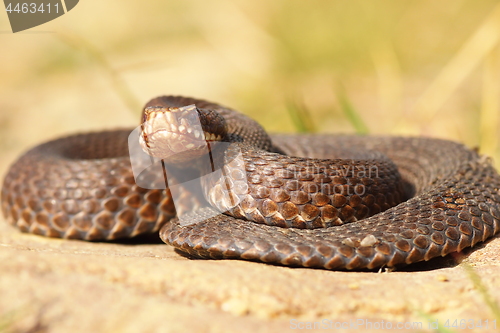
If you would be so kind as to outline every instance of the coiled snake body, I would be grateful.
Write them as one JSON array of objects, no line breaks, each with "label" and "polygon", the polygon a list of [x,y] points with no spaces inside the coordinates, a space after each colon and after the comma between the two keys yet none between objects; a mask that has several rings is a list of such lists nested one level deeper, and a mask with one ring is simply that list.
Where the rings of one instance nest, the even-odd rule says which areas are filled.
[{"label": "coiled snake body", "polygon": [[[182,251],[202,258],[237,258],[284,265],[333,269],[358,269],[409,264],[458,251],[487,239],[500,231],[500,177],[488,160],[458,143],[428,138],[343,136],[321,135],[267,135],[260,126],[245,116],[213,103],[187,98],[164,96],[151,101],[146,106],[179,107],[194,104],[200,109],[211,109],[223,116],[227,124],[226,140],[231,141],[244,155],[246,175],[227,175],[226,179],[233,188],[239,188],[240,200],[237,205],[219,205],[223,200],[214,192],[206,194],[210,203],[227,212],[213,217],[204,208],[190,213],[202,222],[187,225],[180,225],[169,189],[147,189],[137,186],[131,170],[127,141],[130,130],[118,130],[75,135],[45,143],[30,150],[12,165],[5,178],[2,189],[1,205],[8,222],[24,231],[47,236],[89,240],[116,239],[160,230],[161,239]],[[377,171],[374,176],[365,174],[371,166]],[[237,186],[243,177],[246,187]]]}]

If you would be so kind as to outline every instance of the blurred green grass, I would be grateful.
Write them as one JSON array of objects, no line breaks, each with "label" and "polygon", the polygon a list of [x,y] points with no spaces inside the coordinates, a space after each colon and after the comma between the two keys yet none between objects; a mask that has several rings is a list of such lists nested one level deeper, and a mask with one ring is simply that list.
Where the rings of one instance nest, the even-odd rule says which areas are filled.
[{"label": "blurred green grass", "polygon": [[[63,94],[82,94],[74,99],[98,101],[111,91],[120,98],[105,103],[140,111],[140,104],[159,94],[183,94],[217,101],[247,113],[273,132],[315,131],[320,132],[426,135],[462,141],[470,146],[481,146],[481,152],[493,156],[498,167],[500,159],[498,140],[500,82],[499,65],[500,6],[498,1],[488,0],[474,2],[462,0],[404,2],[395,0],[367,1],[319,1],[278,0],[270,2],[243,0],[217,0],[207,3],[192,0],[142,3],[115,0],[104,3],[82,3],[75,10],[43,28],[55,33],[11,36],[0,36],[5,52],[0,53],[0,70],[4,73],[0,88],[5,92],[0,105],[6,111],[11,104],[27,109],[25,116],[40,111],[19,103],[19,94],[37,96],[54,90],[54,96],[44,96],[45,104],[39,107],[62,113],[50,101]],[[89,87],[103,78],[109,79],[104,89],[81,91],[66,91],[68,81],[90,80]],[[1,112],[0,124],[13,124],[17,113]],[[72,112],[99,118],[99,109],[87,115],[85,105],[77,105]],[[17,129],[8,126],[3,129],[16,133]]]}]

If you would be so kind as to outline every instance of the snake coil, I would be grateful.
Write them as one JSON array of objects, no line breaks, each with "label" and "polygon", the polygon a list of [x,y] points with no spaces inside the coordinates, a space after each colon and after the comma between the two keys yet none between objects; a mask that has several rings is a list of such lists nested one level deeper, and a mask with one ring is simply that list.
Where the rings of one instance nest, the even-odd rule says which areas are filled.
[{"label": "snake coil", "polygon": [[[243,115],[214,103],[190,98],[163,96],[150,101],[145,107],[175,108],[194,104],[197,108],[214,111],[225,119],[227,126],[226,140],[232,142],[231,147],[243,153],[245,173],[228,173],[227,183],[240,197],[238,205],[216,205],[224,200],[214,186],[207,200],[227,213],[213,216],[211,209],[196,210],[189,214],[201,222],[188,225],[180,225],[169,189],[145,189],[136,184],[131,170],[127,141],[130,130],[116,130],[75,135],[44,143],[28,151],[13,164],[6,175],[1,192],[1,208],[8,222],[23,231],[51,237],[92,240],[118,239],[160,230],[162,240],[182,251],[198,257],[243,259],[283,265],[335,269],[358,269],[409,264],[459,251],[491,237],[500,231],[500,177],[488,160],[458,143],[437,139],[404,137],[311,135],[268,135],[257,123]],[[373,175],[366,174],[370,167],[377,172]],[[188,200],[191,194],[183,193]]]}]

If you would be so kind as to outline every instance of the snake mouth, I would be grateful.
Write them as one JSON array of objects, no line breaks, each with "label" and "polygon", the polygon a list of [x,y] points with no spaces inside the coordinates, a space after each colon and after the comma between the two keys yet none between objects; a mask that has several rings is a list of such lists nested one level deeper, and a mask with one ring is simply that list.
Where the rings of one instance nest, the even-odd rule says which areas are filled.
[{"label": "snake mouth", "polygon": [[226,130],[225,121],[215,111],[198,109],[195,105],[191,105],[183,107],[148,107],[144,109],[143,116],[142,130],[139,141],[144,151],[151,156],[167,159],[177,154],[183,154],[183,160],[200,155],[207,152],[207,142],[218,142],[224,139]]}]

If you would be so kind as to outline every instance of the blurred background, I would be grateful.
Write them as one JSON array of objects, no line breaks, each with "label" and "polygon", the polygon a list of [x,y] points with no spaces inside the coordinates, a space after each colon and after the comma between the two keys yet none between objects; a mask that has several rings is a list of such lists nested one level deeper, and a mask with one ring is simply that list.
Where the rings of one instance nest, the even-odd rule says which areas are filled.
[{"label": "blurred background", "polygon": [[178,94],[211,100],[239,110],[256,119],[270,132],[311,132],[423,135],[462,141],[471,147],[480,146],[482,152],[494,157],[499,167],[498,133],[500,105],[500,1],[430,0],[413,1],[383,0],[374,1],[224,0],[199,1],[191,0],[150,1],[111,0],[105,1],[83,0],[70,12],[55,20],[23,32],[12,34],[5,11],[0,14],[0,174],[23,151],[41,141],[76,132],[138,125],[141,106],[153,97],[163,94]]}]

